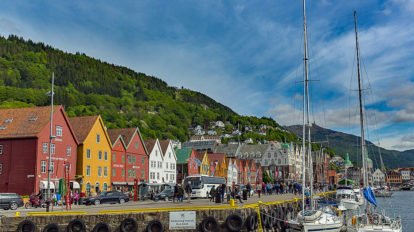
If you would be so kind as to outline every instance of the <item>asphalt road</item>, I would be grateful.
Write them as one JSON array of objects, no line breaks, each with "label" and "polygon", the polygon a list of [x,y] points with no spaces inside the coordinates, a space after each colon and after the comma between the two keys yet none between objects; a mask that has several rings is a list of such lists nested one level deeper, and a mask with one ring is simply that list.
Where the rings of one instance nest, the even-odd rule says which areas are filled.
[{"label": "asphalt road", "polygon": [[[183,207],[202,206],[216,206],[221,204],[210,202],[210,199],[191,199],[190,203],[185,200],[181,203],[169,201],[158,201],[156,202],[151,200],[141,201],[133,202],[135,201],[130,201],[123,204],[111,204],[91,205],[87,206],[83,205],[72,205],[71,211],[80,211],[85,212],[91,214],[97,213],[102,210],[117,210],[151,208]],[[250,204],[257,203],[259,200],[264,202],[268,202],[292,199],[296,197],[302,197],[299,195],[288,194],[276,195],[270,195],[262,196],[259,199],[257,194],[242,203],[245,204]],[[21,216],[25,216],[29,212],[43,212],[47,211],[43,208],[26,209],[23,207],[16,210],[6,210],[0,211],[0,215],[5,216],[15,216],[15,212],[19,212]],[[66,211],[66,206],[56,206],[51,209],[55,212]],[[237,199],[237,204],[240,205],[239,201]]]}]

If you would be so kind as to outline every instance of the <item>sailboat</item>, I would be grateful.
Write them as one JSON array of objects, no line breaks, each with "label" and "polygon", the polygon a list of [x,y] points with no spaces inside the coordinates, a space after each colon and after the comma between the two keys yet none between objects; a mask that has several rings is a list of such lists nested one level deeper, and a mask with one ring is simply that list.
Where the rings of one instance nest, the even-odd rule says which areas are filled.
[{"label": "sailboat", "polygon": [[[294,231],[300,231],[304,232],[313,231],[320,231],[339,232],[343,224],[340,218],[335,215],[328,207],[323,210],[314,209],[314,206],[312,196],[313,193],[312,188],[313,183],[311,151],[311,138],[310,134],[309,111],[310,106],[309,91],[308,66],[307,28],[306,23],[306,0],[303,0],[304,38],[304,85],[303,108],[303,123],[302,152],[302,209],[298,214],[296,218],[287,222],[289,228]],[[306,171],[306,158],[308,158],[309,170],[308,176],[309,176],[310,189],[309,193],[310,197],[310,209],[305,209]],[[306,141],[306,128],[308,137],[307,144]]]},{"label": "sailboat", "polygon": [[384,211],[380,212],[376,212],[371,205],[378,206],[373,192],[368,182],[367,161],[368,157],[366,151],[365,139],[364,132],[364,108],[362,98],[362,84],[360,70],[359,45],[358,40],[357,23],[357,19],[356,12],[354,12],[355,34],[356,41],[357,63],[358,84],[359,102],[360,120],[361,134],[361,150],[362,162],[363,188],[364,186],[363,192],[366,199],[365,208],[364,213],[353,217],[352,216],[351,223],[356,232],[378,232],[382,231],[391,232],[402,232],[402,226],[400,217],[394,218],[386,216]]},{"label": "sailboat", "polygon": [[364,199],[365,198],[361,197],[359,189],[353,189],[352,185],[354,184],[352,180],[348,180],[347,177],[347,169],[353,167],[353,165],[349,158],[349,154],[347,152],[345,159],[345,179],[339,182],[342,186],[338,187],[337,190],[336,195],[337,203],[338,201],[340,207],[342,207],[346,210],[355,210],[359,208],[359,206],[363,205],[364,203]]},{"label": "sailboat", "polygon": [[[388,187],[389,186],[380,186],[380,188],[376,188],[374,191],[376,197],[391,197],[393,193]],[[385,175],[387,179],[387,171],[383,162],[381,153],[379,141],[378,144],[378,150],[380,159],[381,169],[380,169]]]}]

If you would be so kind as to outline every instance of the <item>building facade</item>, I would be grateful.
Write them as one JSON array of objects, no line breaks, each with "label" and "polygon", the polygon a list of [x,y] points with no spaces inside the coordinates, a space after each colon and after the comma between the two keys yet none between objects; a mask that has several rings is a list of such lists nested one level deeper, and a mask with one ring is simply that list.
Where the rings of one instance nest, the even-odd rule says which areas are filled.
[{"label": "building facade", "polygon": [[177,164],[177,158],[175,152],[175,151],[172,145],[171,140],[162,140],[161,139],[160,144],[163,154],[163,174],[164,172],[163,178],[163,182],[166,183],[171,183],[175,184],[176,183],[177,171],[177,167],[176,162]]},{"label": "building facade", "polygon": [[175,151],[177,158],[177,183],[182,183],[185,177],[199,174],[198,169],[199,171],[198,164],[198,163],[195,150],[188,148],[184,148],[180,149],[175,149]]},{"label": "building facade", "polygon": [[77,175],[81,177],[81,191],[89,194],[93,192],[98,193],[102,191],[109,191],[111,184],[111,156],[112,144],[105,128],[102,118],[99,116],[85,116],[83,117],[78,117],[70,118],[70,122],[79,140],[79,145],[77,149],[77,162],[76,171]]},{"label": "building facade", "polygon": [[[58,189],[58,180],[65,177],[65,169],[68,168],[70,178],[74,181],[76,173],[76,163],[77,159],[76,152],[78,141],[62,106],[54,106],[53,114],[52,133],[54,137],[50,144],[50,121],[51,107],[34,107],[14,109],[0,109],[0,192],[14,192],[23,195],[29,195],[33,193],[41,191],[45,192],[47,187],[48,171],[51,170],[51,182],[49,185],[52,190]],[[49,168],[49,152],[51,153],[52,160]]]}]

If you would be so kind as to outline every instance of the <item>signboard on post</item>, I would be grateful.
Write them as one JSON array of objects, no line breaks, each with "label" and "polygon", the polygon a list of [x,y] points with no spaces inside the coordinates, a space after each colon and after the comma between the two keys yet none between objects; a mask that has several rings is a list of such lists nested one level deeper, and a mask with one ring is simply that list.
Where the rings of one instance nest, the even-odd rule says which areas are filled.
[{"label": "signboard on post", "polygon": [[192,229],[192,230],[196,229],[196,212],[194,211],[181,211],[177,212],[170,212],[169,219],[169,230],[179,230]]}]

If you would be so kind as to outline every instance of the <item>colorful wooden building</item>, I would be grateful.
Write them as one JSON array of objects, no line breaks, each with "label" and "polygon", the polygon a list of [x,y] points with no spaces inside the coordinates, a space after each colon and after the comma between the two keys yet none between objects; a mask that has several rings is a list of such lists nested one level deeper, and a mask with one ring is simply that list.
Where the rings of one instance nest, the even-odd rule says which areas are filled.
[{"label": "colorful wooden building", "polygon": [[196,153],[196,151],[190,148],[183,148],[181,149],[175,149],[175,151],[177,158],[177,183],[182,183],[183,179],[188,176],[195,175],[199,174],[199,170],[197,162]]},{"label": "colorful wooden building", "polygon": [[198,164],[199,174],[202,175],[210,175],[210,162],[208,158],[207,151],[197,151],[196,154],[196,156],[198,160]]},{"label": "colorful wooden building", "polygon": [[[51,107],[36,107],[13,109],[0,109],[0,192],[14,192],[23,195],[28,195],[42,190],[44,193],[47,187],[48,171],[50,167],[51,173],[51,183],[49,184],[52,191],[58,188],[58,180],[64,177],[66,166],[69,171],[69,175],[72,180],[75,178],[77,157],[76,152],[78,141],[62,106],[54,106],[53,111],[52,134],[54,136],[50,144],[50,123]],[[49,152],[51,152],[52,161],[49,167]],[[74,182],[73,186],[76,187],[78,184]]]},{"label": "colorful wooden building", "polygon": [[77,174],[81,179],[81,191],[89,194],[93,192],[98,193],[102,191],[107,191],[111,185],[111,151],[112,145],[101,117],[99,116],[86,116],[82,117],[78,117],[70,118],[70,122],[79,140],[79,145],[77,151]]}]

